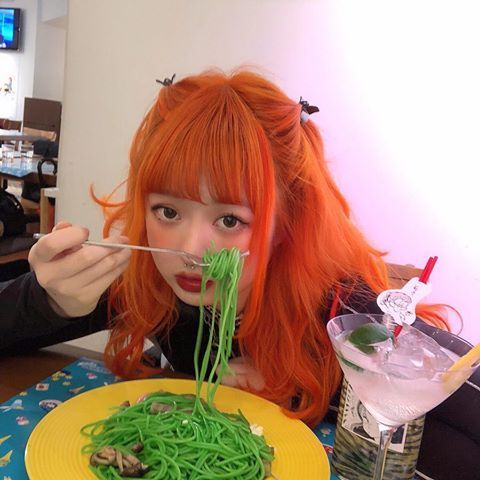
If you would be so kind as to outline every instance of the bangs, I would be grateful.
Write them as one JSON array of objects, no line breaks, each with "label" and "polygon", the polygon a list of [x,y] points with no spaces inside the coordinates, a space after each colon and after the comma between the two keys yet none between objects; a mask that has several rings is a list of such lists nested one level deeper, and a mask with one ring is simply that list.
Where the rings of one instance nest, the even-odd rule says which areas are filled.
[{"label": "bangs", "polygon": [[138,185],[144,196],[153,192],[180,196],[196,201],[201,201],[199,189],[200,180],[204,180],[213,199],[219,203],[241,204],[245,194],[253,212],[259,203],[269,175],[271,168],[270,152],[265,134],[252,112],[237,93],[226,82],[206,88],[199,89],[177,108],[171,111],[168,115],[145,140],[141,165],[142,172],[139,176],[142,180],[142,184]]}]

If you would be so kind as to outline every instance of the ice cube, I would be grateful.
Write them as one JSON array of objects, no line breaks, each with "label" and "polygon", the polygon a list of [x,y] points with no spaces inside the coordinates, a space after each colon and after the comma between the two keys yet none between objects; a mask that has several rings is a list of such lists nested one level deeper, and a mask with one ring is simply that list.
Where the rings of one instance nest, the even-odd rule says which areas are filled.
[{"label": "ice cube", "polygon": [[394,348],[389,353],[382,364],[382,370],[389,374],[409,379],[420,378],[432,378],[439,370],[443,371],[448,369],[452,365],[453,361],[437,342],[419,330],[409,325],[403,325],[402,330],[398,336]]}]

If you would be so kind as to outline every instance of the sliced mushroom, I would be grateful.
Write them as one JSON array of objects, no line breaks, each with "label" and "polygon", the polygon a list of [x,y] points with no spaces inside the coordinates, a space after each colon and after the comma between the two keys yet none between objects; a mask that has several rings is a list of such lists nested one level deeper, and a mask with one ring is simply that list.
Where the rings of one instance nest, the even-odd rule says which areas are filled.
[{"label": "sliced mushroom", "polygon": [[153,414],[168,412],[168,411],[172,410],[172,406],[170,405],[165,404],[157,402],[153,402],[151,405],[150,409],[150,413]]},{"label": "sliced mushroom", "polygon": [[123,471],[123,458],[122,453],[118,450],[116,450],[116,456],[115,461],[116,459],[116,465],[118,466],[120,473],[120,475]]},{"label": "sliced mushroom", "polygon": [[90,463],[92,466],[103,465],[114,465],[116,461],[116,451],[112,446],[107,446],[102,448],[91,455],[90,459]]},{"label": "sliced mushroom", "polygon": [[142,477],[147,473],[149,469],[148,465],[146,465],[142,463],[138,463],[138,464],[125,468],[121,474],[121,476],[126,477],[131,477],[138,478]]},{"label": "sliced mushroom", "polygon": [[133,455],[129,454],[124,456],[124,464],[128,463],[127,467],[141,463],[139,459]]},{"label": "sliced mushroom", "polygon": [[271,462],[263,459],[262,462],[264,467],[265,473],[264,479],[270,477],[272,472],[271,467]]},{"label": "sliced mushroom", "polygon": [[133,444],[130,448],[131,451],[135,453],[138,453],[142,451],[144,447],[142,443],[138,442],[138,443]]}]

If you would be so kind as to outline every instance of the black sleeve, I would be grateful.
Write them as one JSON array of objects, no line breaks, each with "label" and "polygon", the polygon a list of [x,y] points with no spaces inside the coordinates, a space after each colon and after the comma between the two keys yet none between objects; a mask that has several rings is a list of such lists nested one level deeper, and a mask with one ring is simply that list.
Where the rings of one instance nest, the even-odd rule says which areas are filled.
[{"label": "black sleeve", "polygon": [[77,318],[64,318],[55,313],[49,305],[46,292],[39,284],[34,273],[30,272],[8,282],[0,283],[0,355],[13,354],[18,354],[84,336],[106,328],[107,310],[106,304],[107,296],[102,297],[96,309],[89,315]]}]

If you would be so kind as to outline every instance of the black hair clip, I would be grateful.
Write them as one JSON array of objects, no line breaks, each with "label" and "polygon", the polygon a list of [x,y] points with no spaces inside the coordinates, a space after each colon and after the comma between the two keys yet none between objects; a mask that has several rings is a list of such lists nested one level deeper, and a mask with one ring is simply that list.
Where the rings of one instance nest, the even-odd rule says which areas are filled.
[{"label": "black hair clip", "polygon": [[161,84],[166,87],[167,86],[169,86],[173,84],[173,81],[176,75],[177,74],[172,74],[174,75],[170,78],[166,77],[163,81],[158,79],[156,79],[156,82]]},{"label": "black hair clip", "polygon": [[319,108],[317,106],[311,105],[307,101],[302,99],[302,97],[300,97],[299,104],[301,105],[301,109],[300,118],[301,124],[303,124],[309,120],[309,116],[314,113],[319,112]]}]

